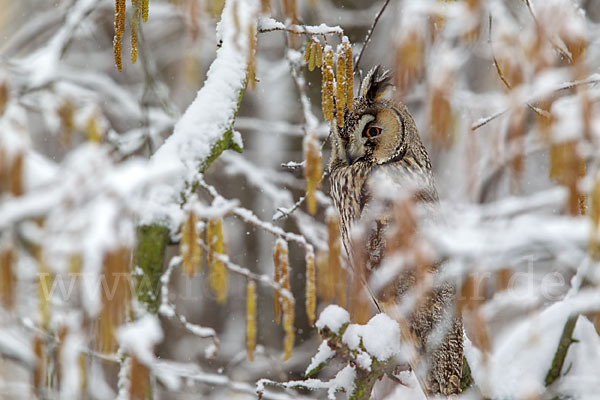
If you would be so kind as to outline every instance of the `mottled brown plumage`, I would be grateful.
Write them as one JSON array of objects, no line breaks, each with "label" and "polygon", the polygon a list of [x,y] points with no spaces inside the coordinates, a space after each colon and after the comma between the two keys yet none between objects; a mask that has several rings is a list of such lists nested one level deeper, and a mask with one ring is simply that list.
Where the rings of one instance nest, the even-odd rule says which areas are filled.
[{"label": "mottled brown plumage", "polygon": [[[394,206],[402,197],[423,202],[433,209],[438,200],[427,152],[421,141],[414,121],[405,106],[382,99],[388,85],[388,74],[379,66],[370,71],[362,83],[359,95],[354,101],[353,113],[346,110],[343,128],[332,127],[332,153],[329,167],[332,199],[340,215],[343,242],[349,257],[354,263],[361,262],[366,264],[353,267],[369,271],[379,266],[386,254],[386,241],[390,241],[389,234],[397,234],[391,227],[394,223]],[[411,336],[415,337],[416,347],[428,366],[421,379],[427,395],[440,394],[449,395],[459,393],[463,354],[462,320],[455,315],[455,290],[452,284],[443,282],[432,286],[420,299],[409,317]],[[416,289],[420,268],[436,273],[439,268],[420,265],[415,265],[405,269],[392,285],[395,301],[400,302],[405,294]],[[367,257],[356,257],[356,243],[353,239],[352,227],[361,227],[365,239],[360,243],[365,243]]]}]

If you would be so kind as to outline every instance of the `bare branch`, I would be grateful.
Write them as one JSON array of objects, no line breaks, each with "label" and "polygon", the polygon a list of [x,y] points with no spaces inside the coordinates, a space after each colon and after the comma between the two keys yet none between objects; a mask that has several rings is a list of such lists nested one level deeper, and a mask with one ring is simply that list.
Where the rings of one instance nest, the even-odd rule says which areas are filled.
[{"label": "bare branch", "polygon": [[471,130],[474,131],[478,129],[487,124],[493,120],[503,115],[512,110],[515,106],[525,105],[529,103],[534,103],[549,93],[555,93],[571,89],[578,86],[587,85],[591,85],[600,83],[600,74],[594,74],[583,80],[574,81],[565,83],[549,91],[543,95],[539,95],[527,101],[513,105],[503,110],[497,112],[487,117],[482,118],[476,122],[471,126]]},{"label": "bare branch", "polygon": [[377,14],[373,23],[368,31],[368,32],[363,45],[354,65],[354,73],[356,73],[360,70],[358,68],[364,52],[371,38],[373,32],[383,13],[390,2],[390,0],[386,0],[382,7]]},{"label": "bare branch", "polygon": [[338,26],[329,26],[322,24],[318,26],[300,25],[292,24],[294,25],[287,25],[270,18],[264,18],[259,20],[258,31],[259,33],[263,33],[277,31],[284,31],[293,34],[314,36],[315,35],[337,35],[341,37],[344,33],[342,28]]},{"label": "bare branch", "polygon": [[532,6],[530,0],[524,0],[525,3],[537,27],[542,34],[547,37],[549,41],[558,52],[572,64],[573,60],[571,54],[560,46],[559,44],[555,43],[553,39],[547,35],[546,31],[543,25],[539,23],[539,21],[536,16]]}]

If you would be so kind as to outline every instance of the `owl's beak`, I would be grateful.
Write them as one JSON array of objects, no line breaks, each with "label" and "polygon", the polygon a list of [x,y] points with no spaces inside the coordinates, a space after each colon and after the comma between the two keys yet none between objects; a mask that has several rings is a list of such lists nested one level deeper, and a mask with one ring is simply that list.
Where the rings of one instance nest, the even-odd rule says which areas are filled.
[{"label": "owl's beak", "polygon": [[363,154],[359,151],[357,151],[351,148],[347,148],[349,149],[346,149],[346,162],[350,165],[354,164],[357,160],[363,156]]},{"label": "owl's beak", "polygon": [[346,152],[346,160],[348,165],[351,166],[360,156],[360,155],[349,150],[347,151]]},{"label": "owl's beak", "polygon": [[347,164],[350,166],[351,165],[364,156],[364,152],[361,147],[359,143],[354,142],[350,142],[346,147],[346,152],[345,152]]}]

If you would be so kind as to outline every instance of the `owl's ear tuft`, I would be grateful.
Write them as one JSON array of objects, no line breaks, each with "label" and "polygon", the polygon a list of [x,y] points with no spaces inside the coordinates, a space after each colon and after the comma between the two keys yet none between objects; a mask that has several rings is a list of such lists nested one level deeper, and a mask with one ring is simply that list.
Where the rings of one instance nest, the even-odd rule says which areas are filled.
[{"label": "owl's ear tuft", "polygon": [[373,102],[383,97],[391,85],[390,80],[391,78],[389,70],[385,70],[382,66],[378,65],[371,69],[363,80],[359,92],[361,97],[365,98],[368,102]]}]

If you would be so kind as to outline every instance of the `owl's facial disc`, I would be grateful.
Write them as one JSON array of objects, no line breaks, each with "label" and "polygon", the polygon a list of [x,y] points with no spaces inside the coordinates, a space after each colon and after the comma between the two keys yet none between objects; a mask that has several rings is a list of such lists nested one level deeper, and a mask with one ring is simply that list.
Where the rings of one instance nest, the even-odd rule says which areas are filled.
[{"label": "owl's facial disc", "polygon": [[367,143],[369,137],[362,135],[368,124],[375,120],[375,116],[370,114],[364,114],[352,130],[349,138],[346,144],[345,152],[347,164],[351,165],[360,159],[364,159],[369,150]]},{"label": "owl's facial disc", "polygon": [[[367,131],[365,133],[367,136],[379,133],[378,135],[369,139],[368,145],[372,143],[370,157],[371,161],[377,164],[383,164],[393,159],[404,146],[404,125],[399,115],[394,109],[386,108],[379,108],[377,114],[377,119],[366,126]],[[372,129],[374,127],[379,129]]]}]

